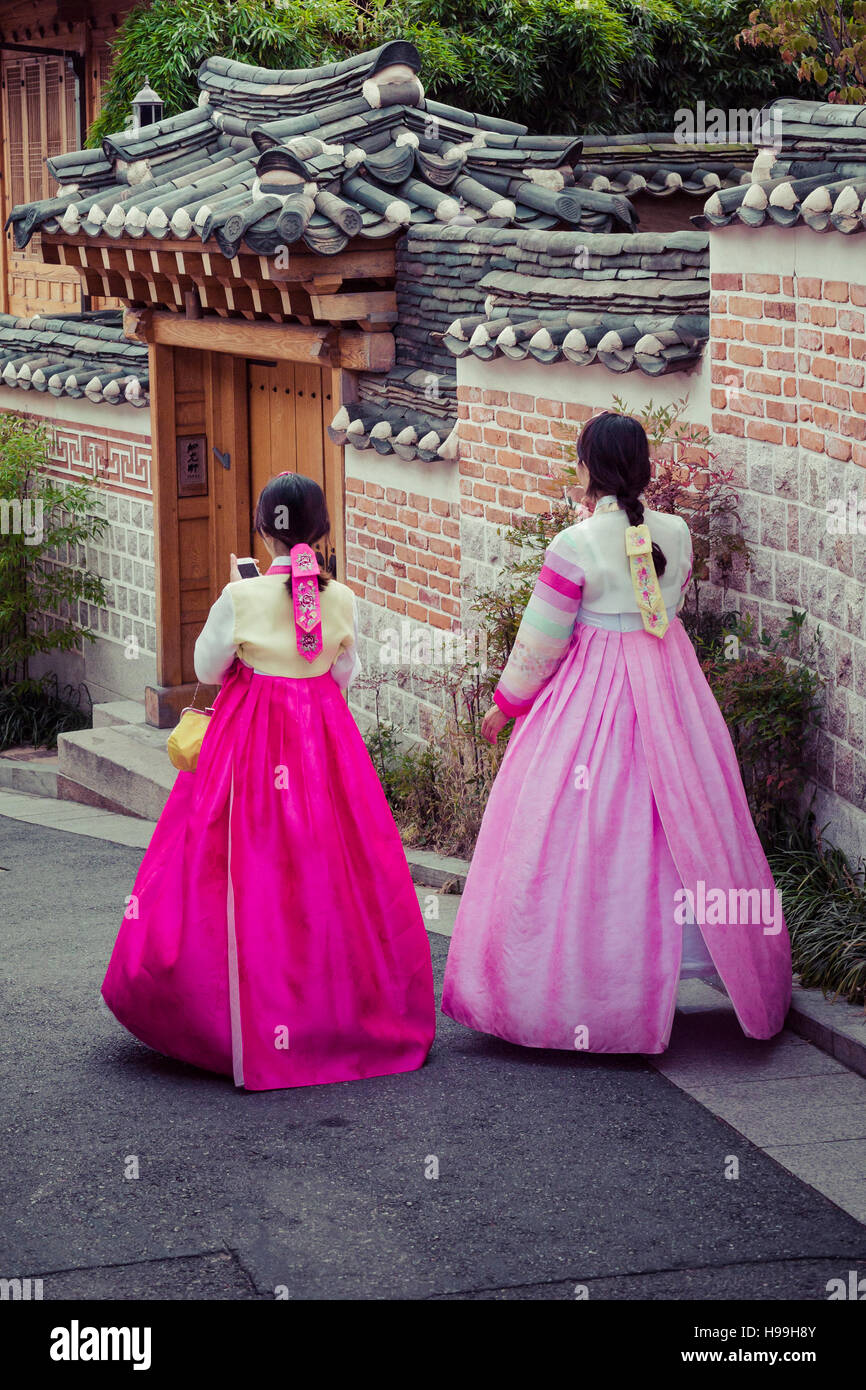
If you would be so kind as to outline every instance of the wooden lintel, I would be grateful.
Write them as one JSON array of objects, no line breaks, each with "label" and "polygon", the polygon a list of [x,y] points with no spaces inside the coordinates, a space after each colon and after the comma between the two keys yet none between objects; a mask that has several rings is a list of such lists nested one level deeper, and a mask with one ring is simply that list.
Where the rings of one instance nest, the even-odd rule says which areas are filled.
[{"label": "wooden lintel", "polygon": [[154,311],[149,320],[136,320],[136,327],[147,334],[147,341],[164,346],[195,348],[241,356],[260,356],[297,361],[315,361],[326,354],[327,327],[306,328],[291,324],[277,325],[264,322],[223,318],[218,307],[218,321],[208,317],[192,319],[170,311]]},{"label": "wooden lintel", "polygon": [[329,361],[333,366],[356,371],[388,372],[395,362],[395,341],[391,332],[368,333],[319,325],[313,326],[227,318],[225,308],[217,309],[217,317],[187,318],[184,314],[148,308],[127,308],[124,313],[123,327],[126,337],[153,345],[197,348],[239,356],[265,357],[300,362]]}]

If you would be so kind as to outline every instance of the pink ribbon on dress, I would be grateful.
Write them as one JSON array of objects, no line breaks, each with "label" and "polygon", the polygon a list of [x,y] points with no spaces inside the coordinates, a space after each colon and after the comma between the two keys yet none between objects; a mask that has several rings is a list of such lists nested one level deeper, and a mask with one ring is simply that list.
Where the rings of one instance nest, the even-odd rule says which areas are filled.
[{"label": "pink ribbon on dress", "polygon": [[303,542],[293,546],[290,552],[294,617],[295,621],[298,653],[310,662],[314,662],[323,649],[323,644],[318,579],[319,567],[315,551]]}]

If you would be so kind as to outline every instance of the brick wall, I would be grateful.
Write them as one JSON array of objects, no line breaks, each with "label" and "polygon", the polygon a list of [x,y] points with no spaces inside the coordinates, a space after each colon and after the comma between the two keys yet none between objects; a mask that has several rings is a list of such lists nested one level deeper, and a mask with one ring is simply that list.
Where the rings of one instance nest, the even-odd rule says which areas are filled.
[{"label": "brick wall", "polygon": [[[456,462],[412,463],[346,447],[346,577],[358,600],[362,680],[353,689],[351,701],[357,715],[370,716],[378,703],[379,714],[413,737],[427,736],[444,699],[439,680],[448,668],[449,650],[444,639],[461,631],[461,524]],[[391,658],[396,643],[401,658]]]},{"label": "brick wall", "polygon": [[713,428],[716,432],[791,447],[866,467],[866,395],[864,391],[866,271],[861,272],[862,283],[808,276],[720,271],[711,274],[711,328]]},{"label": "brick wall", "polygon": [[[461,503],[461,547],[463,555],[464,603],[468,603],[475,588],[493,586],[506,551],[502,532],[522,516],[542,515],[550,510],[553,498],[562,496],[562,485],[553,476],[569,458],[569,447],[573,445],[582,422],[592,414],[591,406],[499,386],[460,384],[458,390],[461,445],[459,467]],[[514,365],[509,374],[511,387],[521,387],[520,366]]]},{"label": "brick wall", "polygon": [[459,504],[423,494],[346,476],[346,555],[347,579],[357,595],[396,614],[439,628],[450,628],[460,616]]}]

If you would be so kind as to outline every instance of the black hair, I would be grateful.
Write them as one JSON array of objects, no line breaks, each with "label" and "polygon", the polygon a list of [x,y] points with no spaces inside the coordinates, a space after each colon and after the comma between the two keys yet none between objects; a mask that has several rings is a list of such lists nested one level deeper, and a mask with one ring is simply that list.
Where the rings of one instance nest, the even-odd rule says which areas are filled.
[{"label": "black hair", "polygon": [[[262,491],[257,502],[254,520],[254,529],[259,535],[282,541],[290,550],[295,544],[306,543],[312,547],[330,532],[330,521],[323,490],[314,480],[298,473],[285,473],[271,478]],[[328,585],[330,577],[320,566],[318,576],[318,587],[320,592]],[[288,592],[292,594],[292,581],[289,573],[286,585]]]},{"label": "black hair", "polygon": [[[626,512],[631,526],[641,525],[644,519],[644,506],[640,496],[650,481],[652,473],[648,439],[644,428],[636,417],[612,412],[605,412],[587,421],[580,434],[577,447],[579,461],[588,469],[590,479],[589,492],[598,497],[614,495]],[[652,554],[657,576],[661,578],[666,568],[666,557],[656,542],[652,543]]]}]

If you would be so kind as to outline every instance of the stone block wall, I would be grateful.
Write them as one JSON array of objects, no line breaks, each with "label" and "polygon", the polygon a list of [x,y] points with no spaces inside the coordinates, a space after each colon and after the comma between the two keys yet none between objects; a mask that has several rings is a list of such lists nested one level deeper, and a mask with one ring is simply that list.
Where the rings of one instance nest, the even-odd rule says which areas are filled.
[{"label": "stone block wall", "polygon": [[[80,603],[75,620],[96,634],[96,642],[82,641],[78,651],[52,653],[31,663],[32,675],[55,671],[61,684],[86,684],[95,703],[116,698],[142,700],[145,686],[156,681],[156,657],[154,537],[149,413],[122,406],[94,405],[88,401],[46,397],[40,393],[0,388],[0,409],[45,423],[52,432],[50,476],[61,485],[84,481],[95,489],[108,524],[101,537],[85,545],[61,547],[55,557],[57,565],[83,567],[102,577],[108,595],[104,606]],[[57,613],[33,614],[33,621],[49,631],[70,615],[70,605],[64,601]]]},{"label": "stone block wall", "polygon": [[718,450],[734,468],[753,569],[736,580],[737,606],[769,632],[777,631],[793,607],[807,611],[806,639],[820,628],[821,649],[817,664],[827,682],[824,711],[809,754],[819,820],[853,858],[866,853],[866,389],[866,331],[866,269],[854,240],[837,234],[825,238],[803,227],[786,230],[768,227],[755,230],[721,229],[711,237],[711,427]]}]

